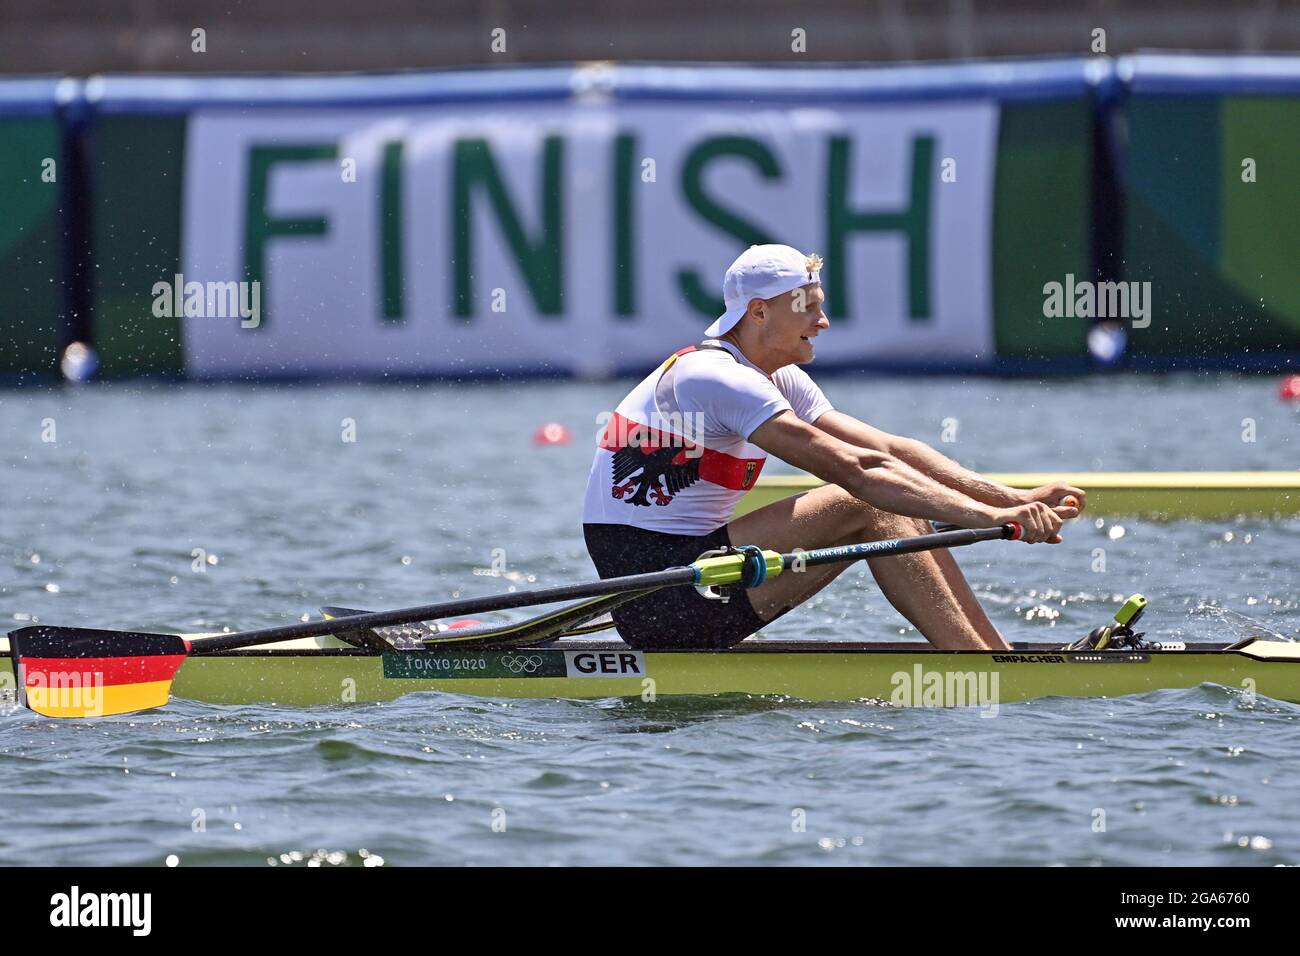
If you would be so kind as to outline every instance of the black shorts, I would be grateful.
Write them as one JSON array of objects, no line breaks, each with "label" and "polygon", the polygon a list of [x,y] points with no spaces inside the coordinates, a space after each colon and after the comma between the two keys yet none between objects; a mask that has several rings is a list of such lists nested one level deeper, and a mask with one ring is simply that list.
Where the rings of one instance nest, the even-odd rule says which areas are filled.
[{"label": "black shorts", "polygon": [[[630,646],[640,649],[681,648],[716,649],[730,647],[759,630],[765,623],[754,610],[745,588],[728,588],[728,602],[704,598],[692,585],[664,589],[615,609],[611,614],[620,635]],[[588,550],[601,579],[661,570],[688,565],[705,552],[731,544],[726,525],[704,536],[673,535],[614,524],[584,524],[584,536]]]}]

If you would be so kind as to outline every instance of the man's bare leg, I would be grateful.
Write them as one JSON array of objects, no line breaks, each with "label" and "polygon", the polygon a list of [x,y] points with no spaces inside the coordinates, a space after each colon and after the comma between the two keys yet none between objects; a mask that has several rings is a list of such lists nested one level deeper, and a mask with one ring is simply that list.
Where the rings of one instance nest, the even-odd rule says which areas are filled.
[{"label": "man's bare leg", "polygon": [[[889,602],[936,647],[943,649],[1005,649],[1009,648],[987,616],[949,551],[940,550],[868,560],[868,565]],[[924,522],[882,511],[854,498],[838,486],[828,485],[767,506],[730,522],[729,533],[733,544],[754,544],[784,553],[799,547],[810,549],[920,534],[929,530]],[[849,565],[838,564],[785,574],[748,593],[757,614],[768,621],[784,610],[798,605],[828,586]]]}]

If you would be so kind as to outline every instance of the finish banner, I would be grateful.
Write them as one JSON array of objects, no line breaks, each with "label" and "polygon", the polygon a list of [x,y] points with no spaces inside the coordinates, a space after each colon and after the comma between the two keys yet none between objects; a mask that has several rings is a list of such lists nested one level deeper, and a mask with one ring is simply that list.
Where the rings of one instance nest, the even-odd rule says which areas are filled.
[{"label": "finish banner", "polygon": [[411,111],[400,117],[364,111],[236,116],[200,112],[189,121],[185,171],[183,275],[194,282],[258,282],[262,312],[258,324],[217,315],[185,321],[185,364],[194,376],[274,372],[453,372],[457,369],[604,371],[616,366],[652,365],[676,348],[693,343],[722,311],[722,274],[738,253],[751,243],[784,242],[826,257],[823,278],[832,330],[818,341],[822,358],[852,362],[882,358],[984,360],[991,355],[990,229],[997,108],[987,103],[777,111],[755,109],[716,111],[633,105],[595,112],[552,106],[517,106],[497,112],[463,108]]},{"label": "finish banner", "polygon": [[1081,356],[1085,320],[1044,316],[1043,282],[1089,271],[1090,106],[1084,68],[1077,61],[994,68],[980,66],[831,70],[606,67],[603,88],[582,68],[292,81],[108,79],[89,135],[96,162],[97,336],[106,373],[171,372],[199,378],[454,376],[643,372],[683,345],[694,344],[723,309],[724,270],[749,244],[781,242],[821,256],[831,329],[817,340],[820,367],[988,368],[1000,361]]}]

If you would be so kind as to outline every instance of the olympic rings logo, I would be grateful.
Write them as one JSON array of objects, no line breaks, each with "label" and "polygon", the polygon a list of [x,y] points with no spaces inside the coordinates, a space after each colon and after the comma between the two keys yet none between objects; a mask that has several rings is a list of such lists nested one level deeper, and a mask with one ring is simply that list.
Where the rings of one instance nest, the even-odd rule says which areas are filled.
[{"label": "olympic rings logo", "polygon": [[540,670],[543,664],[543,659],[538,656],[513,655],[502,659],[505,666],[514,674],[533,674]]}]

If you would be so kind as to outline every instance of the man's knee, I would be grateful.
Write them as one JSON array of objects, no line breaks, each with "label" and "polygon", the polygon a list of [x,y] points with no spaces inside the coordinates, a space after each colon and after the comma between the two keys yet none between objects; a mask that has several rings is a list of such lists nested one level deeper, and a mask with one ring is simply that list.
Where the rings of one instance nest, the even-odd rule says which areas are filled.
[{"label": "man's knee", "polygon": [[[855,497],[838,486],[834,486],[832,507],[844,520],[844,529],[862,535],[867,539],[906,537],[928,531],[927,523],[920,519],[912,518],[885,511]],[[847,536],[854,537],[854,533]]]}]

